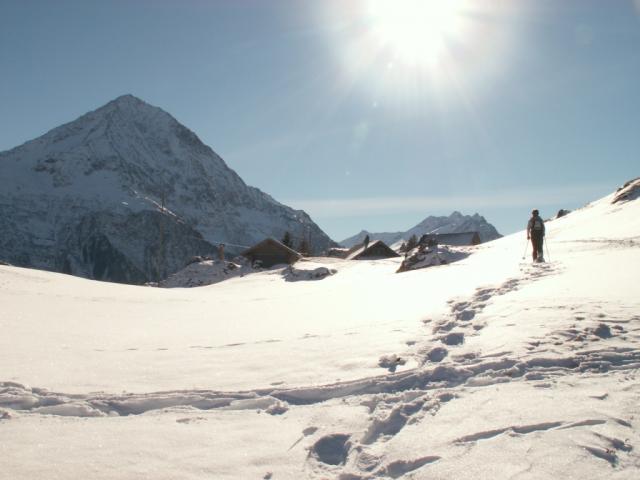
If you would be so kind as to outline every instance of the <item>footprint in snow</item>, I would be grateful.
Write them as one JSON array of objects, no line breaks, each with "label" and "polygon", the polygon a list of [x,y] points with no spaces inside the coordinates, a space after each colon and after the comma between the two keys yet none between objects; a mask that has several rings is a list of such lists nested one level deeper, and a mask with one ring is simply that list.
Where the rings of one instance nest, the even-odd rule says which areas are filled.
[{"label": "footprint in snow", "polygon": [[460,312],[456,315],[456,319],[459,320],[464,321],[468,321],[472,320],[475,316],[476,312],[472,309],[468,309]]},{"label": "footprint in snow", "polygon": [[319,462],[330,465],[343,465],[346,461],[351,445],[350,436],[346,434],[331,434],[321,438],[310,448],[310,455]]},{"label": "footprint in snow", "polygon": [[437,325],[432,329],[432,333],[434,334],[442,332],[446,332],[450,331],[458,325],[453,321],[445,321]]},{"label": "footprint in snow", "polygon": [[448,350],[442,347],[433,347],[427,354],[427,358],[432,362],[436,363],[442,361],[448,354]]},{"label": "footprint in snow", "polygon": [[450,346],[459,345],[463,343],[464,341],[464,334],[460,332],[454,332],[439,338],[441,339],[438,339],[443,343]]},{"label": "footprint in snow", "polygon": [[605,338],[610,338],[612,335],[611,330],[606,324],[602,323],[600,323],[597,328],[593,330],[593,333],[597,336],[604,339]]},{"label": "footprint in snow", "polygon": [[380,357],[377,365],[383,368],[387,368],[391,373],[395,372],[398,366],[406,364],[406,359],[400,357],[395,354],[385,355]]},{"label": "footprint in snow", "polygon": [[469,302],[461,302],[454,304],[451,308],[452,311],[461,311],[465,309],[469,306]]}]

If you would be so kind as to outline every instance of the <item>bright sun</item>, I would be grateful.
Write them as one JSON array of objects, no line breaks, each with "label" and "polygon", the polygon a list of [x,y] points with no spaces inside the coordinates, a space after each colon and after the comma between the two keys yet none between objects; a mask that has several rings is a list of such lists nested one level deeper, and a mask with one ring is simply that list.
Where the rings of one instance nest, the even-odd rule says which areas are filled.
[{"label": "bright sun", "polygon": [[371,30],[381,47],[389,50],[389,54],[396,60],[408,65],[430,66],[438,62],[446,49],[446,43],[449,39],[454,41],[464,34],[464,8],[467,0],[369,0],[368,9]]},{"label": "bright sun", "polygon": [[497,72],[504,68],[517,40],[516,20],[523,13],[522,2],[507,0],[325,0],[322,9],[322,25],[332,43],[332,49],[342,64],[341,75],[336,78],[341,88],[366,92],[374,98],[372,105],[378,106],[381,100],[393,99],[394,106],[414,108],[416,98],[434,99],[440,106],[455,96],[466,102],[467,90],[479,88]]}]

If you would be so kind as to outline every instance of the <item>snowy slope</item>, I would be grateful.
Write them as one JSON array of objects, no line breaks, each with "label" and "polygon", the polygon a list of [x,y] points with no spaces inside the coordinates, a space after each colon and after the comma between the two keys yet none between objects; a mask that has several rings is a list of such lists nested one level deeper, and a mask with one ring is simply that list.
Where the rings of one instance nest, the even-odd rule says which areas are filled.
[{"label": "snowy slope", "polygon": [[190,257],[215,252],[213,243],[226,242],[228,253],[236,252],[269,236],[282,237],[287,230],[299,241],[306,235],[314,249],[321,251],[332,243],[304,212],[286,207],[257,189],[248,186],[220,157],[169,114],[130,95],[124,95],[96,110],[10,151],[0,153],[0,258],[13,264],[48,269],[93,278],[135,283],[162,278],[182,267]]},{"label": "snowy slope", "polygon": [[429,216],[412,228],[404,232],[395,232],[373,233],[364,230],[359,233],[340,242],[340,244],[348,248],[362,242],[368,234],[371,240],[381,240],[390,246],[401,241],[406,241],[414,235],[419,239],[424,233],[457,233],[477,231],[479,233],[482,243],[502,237],[493,226],[487,222],[485,218],[477,213],[473,215],[464,215],[456,211],[449,216]]},{"label": "snowy slope", "polygon": [[612,204],[613,195],[547,224],[550,262],[537,266],[522,258],[525,245],[524,231],[477,247],[472,255],[454,264],[396,274],[400,259],[366,262],[324,258],[295,266],[299,269],[325,267],[336,272],[326,277],[292,282],[285,271],[274,269],[199,288],[164,289],[100,283],[63,275],[0,265],[0,383],[0,479],[71,478],[362,479],[380,478],[533,479],[559,478],[636,479],[640,468],[640,381],[640,289],[635,266],[640,264],[640,200],[630,194],[628,201]]}]

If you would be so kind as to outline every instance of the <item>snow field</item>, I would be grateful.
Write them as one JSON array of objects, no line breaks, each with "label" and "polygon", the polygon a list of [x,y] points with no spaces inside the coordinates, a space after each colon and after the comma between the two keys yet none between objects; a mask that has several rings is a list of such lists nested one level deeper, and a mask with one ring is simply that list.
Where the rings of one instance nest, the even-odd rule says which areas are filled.
[{"label": "snow field", "polygon": [[0,271],[2,292],[11,298],[1,320],[3,328],[9,328],[13,336],[0,339],[0,363],[11,373],[6,379],[68,392],[107,391],[140,391],[199,388],[226,389],[248,389],[268,386],[275,381],[293,385],[331,382],[382,373],[378,365],[379,356],[405,350],[406,344],[422,334],[421,317],[445,307],[446,294],[472,292],[480,277],[498,277],[517,272],[517,266],[509,265],[481,274],[470,272],[459,279],[457,266],[395,275],[400,259],[386,261],[329,263],[338,273],[322,280],[285,282],[280,271],[268,271],[197,289],[159,289],[94,282],[63,275],[6,267]]},{"label": "snow field", "polygon": [[333,269],[337,272],[322,279],[288,282],[284,271],[273,270],[194,289],[159,289],[105,284],[42,272],[0,266],[1,325],[0,356],[0,478],[23,479],[46,475],[51,478],[151,478],[365,479],[637,478],[640,467],[639,446],[640,290],[635,266],[640,264],[640,202],[611,205],[609,197],[547,224],[551,262],[538,265],[522,259],[524,232],[479,246],[471,256],[451,265],[395,274],[399,261],[353,262],[325,259],[295,265],[298,270]]}]

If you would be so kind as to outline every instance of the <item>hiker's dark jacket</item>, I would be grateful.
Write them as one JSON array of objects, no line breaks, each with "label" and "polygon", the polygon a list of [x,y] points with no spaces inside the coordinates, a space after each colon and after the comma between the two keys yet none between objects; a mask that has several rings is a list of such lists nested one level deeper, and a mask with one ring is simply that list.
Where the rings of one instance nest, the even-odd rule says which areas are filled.
[{"label": "hiker's dark jacket", "polygon": [[540,216],[536,215],[530,218],[527,227],[527,233],[530,237],[535,235],[538,236],[545,236],[545,227],[544,222]]}]

